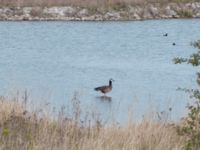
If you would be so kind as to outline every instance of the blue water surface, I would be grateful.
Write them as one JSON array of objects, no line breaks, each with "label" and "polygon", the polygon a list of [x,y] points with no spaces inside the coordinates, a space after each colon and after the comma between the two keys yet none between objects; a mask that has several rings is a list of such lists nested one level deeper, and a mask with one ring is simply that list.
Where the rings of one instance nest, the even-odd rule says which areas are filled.
[{"label": "blue water surface", "polygon": [[[12,91],[22,91],[27,90],[33,103],[41,103],[41,105],[47,102],[58,108],[64,105],[69,107],[74,94],[77,93],[81,104],[82,113],[88,111],[98,113],[102,119],[107,120],[113,117],[120,122],[127,120],[129,110],[133,110],[134,118],[141,119],[143,115],[149,114],[152,111],[158,112],[167,111],[171,107],[170,118],[173,120],[177,120],[184,116],[186,112],[185,106],[189,100],[187,93],[182,92],[175,90],[179,87],[188,88],[193,88],[197,87],[195,79],[197,69],[188,65],[174,65],[172,59],[175,57],[188,57],[191,53],[197,51],[189,44],[194,41],[200,39],[200,20],[196,19],[181,20],[160,20],[125,22],[0,22],[0,93],[4,95],[8,94]],[[113,91],[107,94],[111,101],[101,99],[102,94],[94,91],[94,87],[107,84],[110,78],[114,78]],[[162,35],[168,33],[167,37]],[[171,44],[175,42],[175,47]]]}]

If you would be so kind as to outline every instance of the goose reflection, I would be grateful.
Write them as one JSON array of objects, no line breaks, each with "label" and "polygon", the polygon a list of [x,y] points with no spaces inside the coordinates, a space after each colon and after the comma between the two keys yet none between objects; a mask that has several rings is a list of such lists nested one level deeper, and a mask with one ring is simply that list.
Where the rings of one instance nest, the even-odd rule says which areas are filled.
[{"label": "goose reflection", "polygon": [[99,96],[95,98],[98,99],[102,101],[106,101],[111,102],[112,101],[112,97],[107,96],[103,95],[105,96]]}]

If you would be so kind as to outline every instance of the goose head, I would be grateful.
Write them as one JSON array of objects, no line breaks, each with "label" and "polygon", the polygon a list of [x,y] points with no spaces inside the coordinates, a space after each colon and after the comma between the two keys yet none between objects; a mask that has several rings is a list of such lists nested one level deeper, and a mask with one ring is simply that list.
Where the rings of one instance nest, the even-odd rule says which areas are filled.
[{"label": "goose head", "polygon": [[109,86],[112,86],[112,82],[115,81],[111,78],[109,81]]}]

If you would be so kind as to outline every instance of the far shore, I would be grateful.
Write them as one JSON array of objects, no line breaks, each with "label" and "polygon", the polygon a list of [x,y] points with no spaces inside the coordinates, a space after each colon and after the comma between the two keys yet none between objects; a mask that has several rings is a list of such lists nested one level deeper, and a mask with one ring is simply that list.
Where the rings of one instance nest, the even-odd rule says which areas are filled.
[{"label": "far shore", "polygon": [[42,6],[13,6],[0,6],[0,21],[132,21],[137,20],[160,19],[183,18],[200,18],[200,2],[176,3],[171,3],[162,4],[158,3],[150,3],[143,5],[121,5],[117,4],[109,7],[89,7],[67,6],[50,6],[46,7]]}]

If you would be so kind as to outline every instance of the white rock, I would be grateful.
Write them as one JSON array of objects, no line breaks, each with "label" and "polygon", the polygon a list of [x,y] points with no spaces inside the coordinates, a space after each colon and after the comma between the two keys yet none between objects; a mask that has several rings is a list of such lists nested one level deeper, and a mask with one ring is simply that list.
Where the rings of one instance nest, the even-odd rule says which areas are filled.
[{"label": "white rock", "polygon": [[107,19],[111,18],[109,19],[119,19],[120,17],[120,16],[119,12],[108,12],[105,14],[105,18]]},{"label": "white rock", "polygon": [[73,8],[69,7],[52,7],[48,8],[44,8],[43,13],[47,14],[51,14],[53,16],[58,16],[62,17],[66,15],[68,13],[74,13],[75,11]]},{"label": "white rock", "polygon": [[75,13],[76,12],[76,8],[70,7],[64,7],[65,11],[66,14],[70,14],[71,15]]},{"label": "white rock", "polygon": [[87,9],[83,9],[78,12],[78,16],[87,16],[88,14],[88,10]]},{"label": "white rock", "polygon": [[133,15],[136,20],[141,20],[141,18],[137,13],[133,13],[135,14]]},{"label": "white rock", "polygon": [[152,5],[149,7],[149,9],[150,13],[154,16],[158,15],[159,13],[158,8],[157,8]]},{"label": "white rock", "polygon": [[24,7],[23,10],[23,14],[30,14],[30,13],[32,9],[32,7]]},{"label": "white rock", "polygon": [[198,13],[194,16],[200,18],[200,13]]},{"label": "white rock", "polygon": [[166,12],[165,12],[167,16],[172,17],[177,15],[177,13],[173,10],[169,7],[171,6],[167,6],[165,9]]}]

